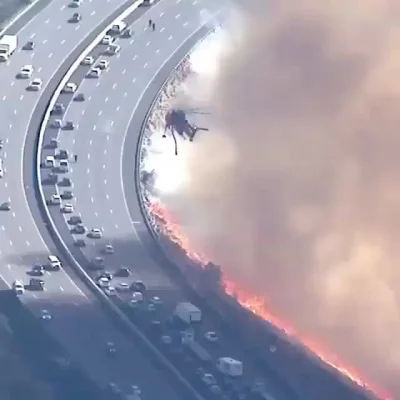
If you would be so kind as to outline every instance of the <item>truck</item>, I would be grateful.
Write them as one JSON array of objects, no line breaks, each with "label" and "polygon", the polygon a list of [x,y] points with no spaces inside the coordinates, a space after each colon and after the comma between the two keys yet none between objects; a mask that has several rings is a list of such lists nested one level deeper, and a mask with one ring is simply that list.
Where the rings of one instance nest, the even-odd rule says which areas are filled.
[{"label": "truck", "polygon": [[243,363],[230,357],[220,357],[217,362],[216,366],[219,371],[223,374],[232,377],[237,377],[242,376],[243,372]]},{"label": "truck", "polygon": [[184,323],[189,325],[192,323],[197,323],[201,322],[202,316],[201,310],[191,303],[189,302],[180,302],[182,303],[178,303],[175,309],[174,313],[174,317]]},{"label": "truck", "polygon": [[1,37],[0,42],[0,61],[7,61],[11,55],[15,52],[16,49],[18,44],[18,40],[16,35],[5,35]]}]

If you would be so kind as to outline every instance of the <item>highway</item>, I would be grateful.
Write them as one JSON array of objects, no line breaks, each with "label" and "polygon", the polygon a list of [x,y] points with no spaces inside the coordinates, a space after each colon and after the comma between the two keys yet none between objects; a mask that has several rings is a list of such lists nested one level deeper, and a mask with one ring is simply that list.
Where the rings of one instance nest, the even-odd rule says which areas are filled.
[{"label": "highway", "polygon": [[[59,149],[67,150],[70,155],[70,171],[64,175],[70,177],[73,184],[74,199],[68,201],[74,205],[75,213],[64,216],[58,206],[49,206],[50,213],[60,233],[78,261],[85,266],[96,256],[101,256],[105,244],[113,244],[114,254],[105,256],[106,270],[113,273],[121,266],[127,266],[133,271],[129,278],[114,278],[113,283],[133,281],[139,279],[145,282],[151,294],[161,298],[166,310],[170,311],[179,300],[187,299],[187,295],[171,280],[162,267],[149,256],[148,246],[150,239],[136,200],[133,213],[125,203],[123,179],[129,176],[133,187],[134,177],[134,153],[139,130],[130,136],[131,147],[124,146],[132,118],[143,118],[147,110],[142,108],[136,109],[144,96],[150,101],[154,96],[154,90],[159,88],[174,66],[194,45],[195,41],[190,40],[190,46],[185,44],[189,37],[196,34],[207,19],[223,7],[224,3],[213,0],[189,1],[164,0],[151,9],[145,18],[136,22],[131,28],[136,32],[131,39],[119,38],[117,43],[122,47],[119,55],[110,57],[99,56],[103,50],[100,45],[93,53],[94,58],[110,60],[109,68],[97,79],[84,78],[90,67],[81,66],[69,81],[79,84],[78,93],[85,93],[85,102],[71,101],[72,95],[61,94],[57,102],[66,105],[67,109],[63,116],[52,116],[45,134],[45,145],[57,136],[59,140]],[[230,355],[244,361],[249,379],[256,379],[262,375],[261,371],[256,371],[236,343],[224,339],[223,343],[217,350],[209,349],[216,356]],[[66,221],[71,215],[80,215],[87,229],[100,228],[103,233],[103,239],[89,239],[82,235],[71,235]],[[76,128],[71,131],[53,129],[52,124],[56,118],[74,122]],[[286,389],[271,380],[268,384],[281,400],[287,398]],[[51,185],[42,185],[47,199],[61,189]],[[164,79],[157,75],[165,63],[181,47],[166,70]],[[74,238],[84,238],[87,244],[82,250],[73,246]],[[131,154],[130,167],[121,169],[124,152]],[[42,154],[42,162],[55,151],[45,148]],[[149,17],[156,23],[156,31],[147,28]],[[208,320],[202,329],[218,329]],[[42,168],[43,180],[52,169]],[[78,156],[77,162],[72,161],[74,154]]]},{"label": "highway", "polygon": [[[83,2],[79,10],[83,17],[79,25],[66,22],[76,10],[69,9],[67,1],[53,0],[28,22],[11,29],[9,33],[18,33],[20,47],[30,40],[35,41],[37,47],[32,51],[18,50],[7,63],[0,65],[0,120],[2,125],[1,138],[5,143],[0,155],[4,163],[4,176],[0,181],[0,203],[11,201],[11,211],[2,211],[0,215],[0,275],[9,285],[16,280],[29,281],[27,273],[35,262],[45,263],[48,254],[57,254],[41,221],[34,221],[25,195],[33,197],[32,161],[28,167],[30,172],[25,175],[26,166],[22,162],[33,157],[23,157],[24,152],[32,153],[32,147],[25,148],[26,140],[33,142],[34,136],[27,136],[30,120],[36,107],[45,106],[46,100],[40,101],[41,93],[25,91],[29,80],[17,80],[16,75],[23,66],[29,64],[34,66],[33,78],[40,78],[43,82],[42,92],[54,85],[54,80],[62,76],[66,67],[62,67],[64,61],[73,59],[81,50],[78,45],[92,32],[99,29],[100,23],[109,22],[119,14],[124,6],[124,0],[88,0]],[[140,384],[148,399],[160,399],[160,393],[170,398],[180,397],[177,393],[140,350],[113,327],[107,316],[103,314],[98,303],[86,290],[73,280],[63,271],[45,273],[46,290],[42,292],[25,292],[20,299],[38,315],[45,309],[53,315],[52,320],[43,322],[68,351],[72,359],[81,365],[90,378],[104,388],[111,381],[120,384],[125,391],[130,384]],[[111,361],[105,347],[108,340],[115,344],[119,355]],[[159,385],[152,385],[152,379],[156,380]],[[140,15],[145,11],[139,10]]]}]

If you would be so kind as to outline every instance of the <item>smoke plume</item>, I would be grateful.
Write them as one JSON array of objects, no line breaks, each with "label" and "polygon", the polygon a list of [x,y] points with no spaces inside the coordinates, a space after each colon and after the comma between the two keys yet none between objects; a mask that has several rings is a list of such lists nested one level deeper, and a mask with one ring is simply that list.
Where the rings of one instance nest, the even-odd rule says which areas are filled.
[{"label": "smoke plume", "polygon": [[180,220],[193,243],[221,265],[225,273],[253,292],[268,298],[271,309],[291,322],[304,335],[316,337],[370,379],[390,391],[395,398],[400,398],[400,206],[400,4],[397,0],[349,0],[345,2],[325,0],[246,1],[247,7],[241,10],[241,34],[232,36],[231,50],[223,54],[210,100],[213,114],[211,134],[200,134],[189,163],[190,181],[177,196],[168,197],[166,201]]}]

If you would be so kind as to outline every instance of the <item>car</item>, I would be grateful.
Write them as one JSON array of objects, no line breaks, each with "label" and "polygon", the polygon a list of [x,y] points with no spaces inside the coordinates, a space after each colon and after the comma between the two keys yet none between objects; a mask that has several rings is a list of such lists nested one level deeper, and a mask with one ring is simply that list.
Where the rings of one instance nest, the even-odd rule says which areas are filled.
[{"label": "car", "polygon": [[144,7],[148,7],[154,4],[155,2],[155,0],[143,0],[142,4],[140,4]]},{"label": "car", "polygon": [[63,92],[66,93],[75,93],[77,89],[77,85],[75,83],[69,82],[68,82],[63,89]]},{"label": "car", "polygon": [[70,4],[69,2],[69,7],[72,8],[77,8],[82,4],[82,0],[72,0]]},{"label": "car", "polygon": [[109,287],[110,285],[110,280],[105,277],[102,276],[98,278],[97,283],[100,288],[104,289]]},{"label": "car", "polygon": [[106,346],[107,350],[108,353],[111,354],[115,354],[116,352],[116,348],[114,343],[112,342],[107,342]]},{"label": "car", "polygon": [[53,194],[47,202],[48,205],[61,205],[61,197],[57,194]]},{"label": "car", "polygon": [[47,264],[49,268],[49,269],[54,270],[60,270],[61,266],[62,266],[61,262],[57,256],[53,255],[49,255],[47,260]]},{"label": "car", "polygon": [[49,173],[46,179],[46,183],[51,184],[56,184],[58,182],[58,178],[57,174],[56,174],[52,172],[50,173]]},{"label": "car", "polygon": [[69,170],[69,164],[67,160],[65,159],[61,159],[63,160],[60,160],[59,164],[56,168],[56,172],[63,173],[67,173]]},{"label": "car", "polygon": [[63,124],[62,120],[60,119],[56,119],[51,123],[51,127],[55,129],[59,129],[62,128]]},{"label": "car", "polygon": [[26,65],[24,66],[23,66],[18,74],[18,78],[25,79],[26,79],[30,78],[34,70],[32,65]]},{"label": "car", "polygon": [[106,254],[112,254],[114,253],[114,249],[112,245],[111,244],[107,244],[104,246],[103,253]]},{"label": "car", "polygon": [[82,218],[79,216],[72,216],[67,220],[68,224],[73,225],[82,224]]},{"label": "car", "polygon": [[123,38],[130,38],[132,35],[132,30],[129,28],[127,28],[122,31],[121,36]]},{"label": "car", "polygon": [[45,270],[43,266],[44,265],[39,264],[35,264],[32,268],[31,273],[31,275],[39,276],[43,276],[45,274]]},{"label": "car", "polygon": [[73,121],[66,121],[62,128],[62,129],[67,130],[73,130],[75,129],[75,125]]},{"label": "car", "polygon": [[130,269],[127,267],[121,266],[116,272],[116,276],[121,277],[129,277],[131,273]]},{"label": "car", "polygon": [[1,179],[4,175],[3,159],[0,157],[0,177]]},{"label": "car", "polygon": [[210,331],[208,333],[207,331],[204,335],[205,340],[209,341],[207,342],[215,343],[219,341],[219,338],[216,332]]},{"label": "car", "polygon": [[0,211],[10,211],[11,209],[11,204],[8,200],[7,202],[2,202],[4,203],[0,204]]},{"label": "car", "polygon": [[71,229],[71,233],[76,234],[85,234],[86,232],[86,228],[85,226],[81,224],[77,224]]},{"label": "car", "polygon": [[94,270],[101,270],[105,268],[104,258],[102,257],[94,257],[90,263],[90,268]]},{"label": "car", "polygon": [[61,149],[57,151],[55,155],[55,158],[61,160],[68,160],[69,158],[69,154],[68,150]]},{"label": "car", "polygon": [[156,307],[155,304],[151,303],[149,303],[147,307],[147,310],[150,312],[154,312],[156,311]]},{"label": "car", "polygon": [[30,290],[39,291],[43,291],[44,289],[44,282],[42,279],[36,278],[31,278],[29,284],[29,286]]},{"label": "car", "polygon": [[58,147],[59,141],[57,138],[52,138],[49,143],[48,146],[48,148],[55,149]]},{"label": "car", "polygon": [[77,23],[81,21],[82,17],[80,14],[76,12],[72,16],[69,20],[69,22],[73,23]]},{"label": "car", "polygon": [[82,61],[81,64],[82,65],[88,66],[93,64],[94,62],[94,57],[90,56],[85,57]]},{"label": "car", "polygon": [[33,91],[38,91],[42,88],[42,84],[43,84],[41,79],[37,78],[36,78],[29,84],[28,89],[28,90]]},{"label": "car", "polygon": [[109,65],[109,61],[107,60],[101,59],[99,62],[97,67],[102,70],[103,70],[107,69]]},{"label": "car", "polygon": [[74,198],[74,196],[72,192],[70,191],[66,190],[62,192],[61,197],[64,200],[70,200]]},{"label": "car", "polygon": [[72,182],[70,178],[66,177],[65,177],[59,182],[59,186],[62,186],[67,187],[72,186]]},{"label": "car", "polygon": [[64,113],[65,111],[65,107],[63,103],[56,103],[53,108],[51,112],[52,115],[59,115]]},{"label": "car", "polygon": [[136,396],[141,396],[142,392],[138,385],[131,385],[131,388],[130,389],[131,395]]},{"label": "car", "polygon": [[131,299],[130,301],[129,299],[128,306],[129,307],[134,309],[137,308],[139,306],[140,302],[135,299]]},{"label": "car", "polygon": [[137,281],[132,282],[131,286],[131,290],[136,291],[143,293],[145,292],[147,288],[146,287],[142,280],[135,280]]},{"label": "car", "polygon": [[98,228],[92,228],[90,232],[88,233],[88,237],[94,239],[98,239],[102,238],[102,231]]},{"label": "car", "polygon": [[115,44],[110,44],[105,51],[105,54],[112,56],[112,55],[116,55],[121,49],[121,47],[119,45]]},{"label": "car", "polygon": [[86,245],[86,243],[84,239],[75,239],[74,242],[74,246],[80,248],[85,247]]},{"label": "car", "polygon": [[80,102],[85,101],[85,97],[84,93],[79,93],[72,99],[75,101]]},{"label": "car", "polygon": [[63,205],[60,210],[63,213],[69,214],[73,213],[74,209],[74,207],[71,203],[67,203]]},{"label": "car", "polygon": [[144,298],[143,293],[139,292],[133,292],[132,295],[132,299],[139,303],[143,302]]},{"label": "car", "polygon": [[152,304],[157,305],[161,305],[162,303],[162,299],[161,301],[160,297],[156,296],[154,296],[148,301]]},{"label": "car", "polygon": [[12,287],[14,292],[18,295],[23,294],[25,292],[25,288],[23,283],[21,281],[17,280],[13,282]]},{"label": "car", "polygon": [[110,45],[113,41],[113,37],[109,36],[111,35],[106,35],[102,38],[101,43],[101,44],[106,45]]},{"label": "car", "polygon": [[35,43],[33,41],[29,41],[23,46],[23,50],[30,50],[30,51],[35,49]]},{"label": "car", "polygon": [[102,70],[99,68],[92,68],[89,72],[87,76],[90,78],[99,78],[101,75]]},{"label": "car", "polygon": [[130,287],[129,284],[122,282],[123,283],[118,283],[115,287],[115,289],[119,292],[128,292],[130,291]]},{"label": "car", "polygon": [[212,374],[208,373],[204,373],[201,378],[202,381],[208,386],[216,385],[216,383],[217,383],[215,378]]},{"label": "car", "polygon": [[52,318],[52,317],[49,311],[47,310],[42,310],[41,313],[41,319],[44,320],[51,320]]},{"label": "car", "polygon": [[161,338],[161,342],[166,345],[168,345],[172,344],[172,340],[171,336],[167,335],[162,335]]},{"label": "car", "polygon": [[109,287],[104,289],[104,292],[107,296],[112,297],[117,296],[117,292],[114,287]]}]

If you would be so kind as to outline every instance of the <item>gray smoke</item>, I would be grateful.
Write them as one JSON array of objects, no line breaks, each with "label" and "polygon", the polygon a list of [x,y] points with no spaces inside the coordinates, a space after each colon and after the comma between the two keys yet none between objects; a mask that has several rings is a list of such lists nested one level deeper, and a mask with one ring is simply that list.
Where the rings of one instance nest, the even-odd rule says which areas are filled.
[{"label": "gray smoke", "polygon": [[400,398],[400,195],[400,4],[397,0],[350,0],[345,2],[326,0],[249,1],[243,11],[243,36],[236,38],[235,49],[223,57],[211,101],[214,117],[212,134],[200,136],[189,166],[191,177],[190,185],[177,195],[166,200],[185,227],[192,242],[222,266],[225,273],[253,292],[268,298],[271,309],[291,322],[302,334],[317,338],[369,379],[391,392],[395,398]]}]

